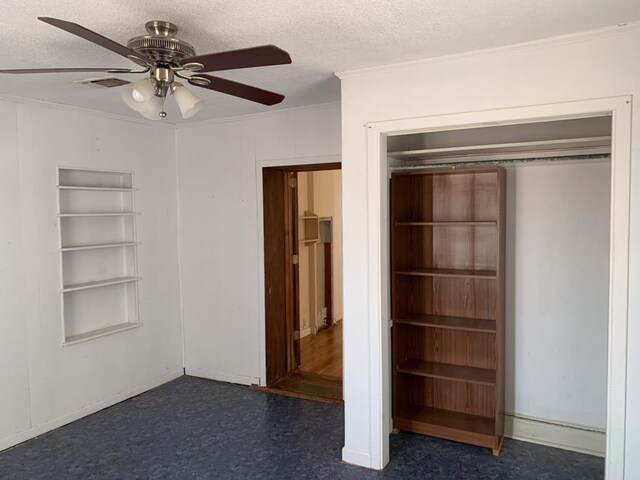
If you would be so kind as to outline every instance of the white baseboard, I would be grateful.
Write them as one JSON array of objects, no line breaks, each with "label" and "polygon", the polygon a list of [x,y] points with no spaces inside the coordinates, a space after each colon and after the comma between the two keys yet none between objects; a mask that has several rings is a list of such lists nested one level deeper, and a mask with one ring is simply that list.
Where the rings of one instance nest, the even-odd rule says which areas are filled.
[{"label": "white baseboard", "polygon": [[510,438],[553,447],[604,457],[606,444],[606,436],[603,430],[585,426],[561,424],[556,422],[518,415],[505,414],[505,436]]},{"label": "white baseboard", "polygon": [[177,378],[183,375],[183,370],[181,369],[157,378],[147,383],[142,384],[134,388],[93,404],[57,418],[38,425],[33,426],[28,429],[8,437],[0,439],[0,451],[11,447],[28,440],[97,412],[152,389]]},{"label": "white baseboard", "polygon": [[300,334],[300,338],[303,338],[311,334],[312,327],[308,327],[306,328],[301,330]]},{"label": "white baseboard", "polygon": [[185,375],[192,376],[212,380],[248,386],[255,385],[260,385],[260,379],[257,377],[246,376],[217,372],[201,369],[195,369],[187,367],[185,370]]},{"label": "white baseboard", "polygon": [[342,460],[347,463],[367,468],[371,468],[371,459],[370,455],[366,452],[351,449],[345,446],[342,450]]}]

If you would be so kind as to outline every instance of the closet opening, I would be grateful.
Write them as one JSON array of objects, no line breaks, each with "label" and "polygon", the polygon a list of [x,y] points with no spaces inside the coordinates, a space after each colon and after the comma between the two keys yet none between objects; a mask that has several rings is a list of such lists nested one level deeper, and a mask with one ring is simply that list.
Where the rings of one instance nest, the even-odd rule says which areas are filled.
[{"label": "closet opening", "polygon": [[266,387],[275,392],[334,402],[342,402],[342,212],[340,163],[306,166],[271,167],[262,169],[264,210]]},{"label": "closet opening", "polygon": [[391,322],[391,412],[393,427],[493,449],[498,456],[504,437],[605,457],[606,446],[612,204],[612,115],[602,114],[596,116],[390,135],[385,138],[389,178],[389,302]]}]

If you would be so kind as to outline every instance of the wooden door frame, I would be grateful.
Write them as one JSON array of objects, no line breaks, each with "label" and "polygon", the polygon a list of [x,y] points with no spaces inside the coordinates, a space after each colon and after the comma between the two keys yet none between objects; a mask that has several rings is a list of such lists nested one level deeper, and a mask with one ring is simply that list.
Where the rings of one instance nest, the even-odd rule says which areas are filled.
[{"label": "wooden door frame", "polygon": [[257,212],[258,224],[258,273],[259,283],[258,288],[259,310],[259,338],[260,386],[267,386],[266,365],[266,330],[265,326],[266,318],[265,275],[265,256],[263,178],[263,169],[275,167],[284,171],[297,172],[341,169],[341,155],[333,155],[329,156],[294,158],[256,161]]}]

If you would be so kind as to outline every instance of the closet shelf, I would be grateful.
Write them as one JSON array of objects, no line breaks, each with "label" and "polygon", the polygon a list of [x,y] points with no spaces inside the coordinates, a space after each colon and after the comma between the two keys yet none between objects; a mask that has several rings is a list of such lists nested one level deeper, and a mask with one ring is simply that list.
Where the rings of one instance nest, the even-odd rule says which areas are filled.
[{"label": "closet shelf", "polygon": [[482,368],[470,367],[441,363],[431,362],[413,359],[409,359],[404,361],[397,366],[397,372],[402,373],[420,376],[461,382],[494,386],[496,382],[496,375],[495,370]]},{"label": "closet shelf", "polygon": [[394,418],[394,425],[401,429],[409,430],[428,435],[443,437],[451,440],[468,442],[471,436],[475,444],[490,448],[495,448],[495,423],[493,418],[486,417],[422,406],[410,405],[399,410]]},{"label": "closet shelf", "polygon": [[135,282],[141,279],[141,277],[117,277],[113,278],[76,284],[65,285],[61,290],[64,294],[65,293],[95,288],[120,284]]},{"label": "closet shelf", "polygon": [[75,251],[90,250],[97,249],[114,248],[125,247],[136,246],[140,245],[140,242],[123,242],[119,243],[114,243],[98,244],[90,245],[72,246],[68,246],[60,248],[61,252]]},{"label": "closet shelf", "polygon": [[398,318],[393,320],[394,324],[407,325],[423,327],[427,327],[456,330],[496,333],[496,320],[448,316],[424,314],[406,314]]},{"label": "closet shelf", "polygon": [[139,212],[105,212],[103,213],[62,213],[58,214],[58,217],[100,217],[121,216],[132,216],[139,215]]},{"label": "closet shelf", "polygon": [[394,274],[408,276],[420,276],[443,277],[481,278],[484,279],[493,279],[497,278],[496,271],[486,270],[460,269],[430,268],[420,268],[414,267],[395,271]]},{"label": "closet shelf", "polygon": [[66,337],[63,346],[67,346],[93,339],[113,334],[119,332],[136,328],[142,326],[142,323],[126,323],[126,322],[86,332]]},{"label": "closet shelf", "polygon": [[494,221],[399,221],[395,222],[395,227],[402,226],[496,226],[498,222]]},{"label": "closet shelf", "polygon": [[611,152],[611,136],[597,136],[562,139],[503,143],[433,148],[389,152],[387,156],[401,160],[429,160],[440,161],[450,159],[466,158],[471,159],[499,159],[505,156],[512,158],[525,158],[534,155],[540,157],[547,156],[572,155],[603,154]]},{"label": "closet shelf", "polygon": [[57,188],[60,190],[66,190],[89,191],[117,192],[133,192],[138,190],[137,188],[117,187],[109,187],[87,186],[58,185]]}]

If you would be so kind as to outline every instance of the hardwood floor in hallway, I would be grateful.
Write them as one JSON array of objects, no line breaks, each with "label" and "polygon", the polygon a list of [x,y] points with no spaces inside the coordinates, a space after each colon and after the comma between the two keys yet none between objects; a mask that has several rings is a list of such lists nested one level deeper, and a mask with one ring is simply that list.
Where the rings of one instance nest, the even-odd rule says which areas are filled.
[{"label": "hardwood floor in hallway", "polygon": [[342,321],[318,332],[316,335],[309,335],[301,339],[300,352],[301,359],[299,369],[302,372],[312,373],[332,377],[342,378]]},{"label": "hardwood floor in hallway", "polygon": [[314,335],[308,335],[300,340],[300,367],[277,381],[267,389],[273,392],[312,399],[342,403],[342,392],[343,388],[342,375],[342,322],[320,331]]}]

